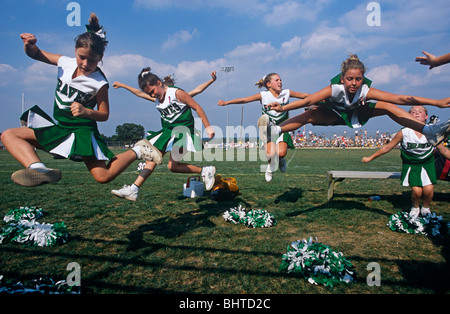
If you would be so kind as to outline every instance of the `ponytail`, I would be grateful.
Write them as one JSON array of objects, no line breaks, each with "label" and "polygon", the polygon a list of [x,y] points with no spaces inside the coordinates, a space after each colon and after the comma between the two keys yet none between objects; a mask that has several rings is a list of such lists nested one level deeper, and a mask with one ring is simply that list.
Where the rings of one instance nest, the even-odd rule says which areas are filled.
[{"label": "ponytail", "polygon": [[265,87],[267,90],[267,84],[270,82],[273,75],[277,75],[277,73],[271,73],[265,76],[256,83],[254,84],[260,88]]},{"label": "ponytail", "polygon": [[86,24],[86,32],[78,36],[75,40],[75,48],[86,48],[91,50],[95,53],[102,57],[103,57],[108,42],[106,39],[106,32],[103,27],[99,25],[99,20],[95,13],[91,13],[88,26]]}]

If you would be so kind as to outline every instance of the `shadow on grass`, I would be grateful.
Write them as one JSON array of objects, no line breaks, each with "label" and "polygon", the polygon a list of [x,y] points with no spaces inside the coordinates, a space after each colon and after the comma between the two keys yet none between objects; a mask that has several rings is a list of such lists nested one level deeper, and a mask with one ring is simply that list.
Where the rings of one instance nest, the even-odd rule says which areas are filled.
[{"label": "shadow on grass", "polygon": [[228,208],[237,207],[240,203],[245,207],[251,205],[239,198],[232,199],[234,200],[206,204],[204,205],[200,203],[206,200],[200,198],[196,200],[197,206],[191,211],[181,213],[174,216],[166,216],[162,218],[154,220],[148,223],[139,226],[136,230],[131,232],[128,237],[130,243],[126,251],[135,251],[147,246],[149,244],[143,239],[144,233],[149,232],[156,236],[167,238],[175,238],[180,236],[185,233],[190,232],[195,229],[203,227],[210,228],[216,227],[216,225],[210,221],[210,217],[216,217],[223,214]]},{"label": "shadow on grass", "polygon": [[393,214],[380,209],[373,208],[361,202],[355,201],[341,200],[337,200],[332,202],[328,202],[320,205],[311,207],[309,208],[296,211],[286,214],[287,217],[292,217],[313,212],[323,209],[327,209],[332,208],[338,210],[361,210],[380,214],[381,215],[389,216]]},{"label": "shadow on grass", "polygon": [[[111,256],[83,255],[49,251],[44,249],[31,249],[6,247],[1,250],[12,253],[20,254],[25,258],[36,256],[57,257],[63,257],[74,260],[82,259],[115,264],[102,270],[94,271],[88,275],[84,274],[82,279],[83,293],[95,293],[100,290],[108,290],[125,293],[177,294],[186,292],[178,291],[165,288],[157,288],[138,286],[131,284],[120,284],[108,281],[107,278],[118,269],[132,265],[156,270],[163,268],[167,270],[193,272],[201,272],[207,274],[241,275],[270,278],[280,280],[284,278],[297,278],[304,281],[301,275],[281,273],[277,268],[261,270],[258,266],[254,269],[239,269],[231,267],[211,267],[188,265],[169,265],[143,259],[140,257],[161,250],[180,250],[188,252],[211,252],[229,254],[256,256],[264,255],[268,257],[280,258],[280,254],[273,252],[247,251],[216,248],[218,247],[200,247],[147,243],[146,248],[137,257],[127,258]],[[383,264],[397,264],[401,272],[403,279],[399,280],[385,279],[381,278],[381,285],[404,289],[427,289],[437,294],[450,292],[450,277],[448,260],[444,263],[423,262],[415,260],[381,258],[376,261]],[[35,278],[35,274],[24,275],[14,271],[3,271],[2,274],[7,278],[14,278],[18,280],[25,280]],[[358,255],[346,257],[353,263],[357,262],[364,265],[374,261]],[[367,273],[356,274],[355,283],[365,286]],[[80,237],[78,241],[93,241],[90,239],[84,239]]]},{"label": "shadow on grass", "polygon": [[298,188],[289,188],[289,190],[280,195],[275,199],[274,203],[277,204],[285,202],[294,203],[296,202],[301,198],[303,194],[303,190]]}]

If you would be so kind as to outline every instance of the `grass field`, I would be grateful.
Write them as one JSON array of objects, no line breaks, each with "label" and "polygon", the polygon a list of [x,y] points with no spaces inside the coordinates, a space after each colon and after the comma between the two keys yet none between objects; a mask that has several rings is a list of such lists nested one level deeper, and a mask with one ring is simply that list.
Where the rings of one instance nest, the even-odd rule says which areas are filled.
[{"label": "grass field", "polygon": [[[450,289],[450,243],[448,237],[438,242],[425,236],[393,232],[386,225],[390,214],[410,209],[410,190],[401,186],[398,180],[346,180],[337,186],[333,202],[327,202],[327,170],[400,171],[399,151],[392,152],[368,164],[361,164],[361,157],[371,154],[373,150],[313,149],[289,151],[287,173],[277,172],[269,185],[265,182],[263,173],[259,172],[262,161],[230,161],[194,162],[199,165],[215,164],[220,175],[236,177],[241,193],[232,201],[217,202],[209,199],[208,192],[204,197],[192,199],[183,197],[183,184],[188,176],[170,173],[165,164],[159,167],[142,188],[137,203],[113,197],[109,191],[132,183],[137,175],[138,161],[112,183],[102,185],[95,182],[83,164],[64,160],[53,160],[47,153],[40,154],[48,166],[61,169],[64,175],[60,183],[30,188],[20,187],[9,180],[12,172],[22,167],[5,151],[0,151],[0,217],[18,206],[38,206],[47,214],[39,220],[51,223],[63,221],[69,229],[71,241],[57,247],[37,248],[24,247],[19,244],[0,244],[0,275],[7,279],[18,280],[34,278],[44,275],[65,279],[68,274],[66,268],[69,263],[76,262],[81,265],[81,286],[87,291],[97,294],[145,293],[258,294],[335,294],[448,293]],[[357,274],[356,282],[331,288],[313,285],[301,278],[280,272],[281,258],[290,242],[311,237],[342,253],[354,264]],[[275,216],[278,225],[265,229],[253,229],[225,222],[222,216],[225,211],[240,204],[249,209],[265,209]],[[450,222],[449,198],[450,183],[439,181],[436,186],[432,210]],[[367,264],[377,262],[381,267],[381,286],[368,286],[366,280],[368,275]],[[381,201],[369,202],[368,198],[373,195],[381,195]]]}]

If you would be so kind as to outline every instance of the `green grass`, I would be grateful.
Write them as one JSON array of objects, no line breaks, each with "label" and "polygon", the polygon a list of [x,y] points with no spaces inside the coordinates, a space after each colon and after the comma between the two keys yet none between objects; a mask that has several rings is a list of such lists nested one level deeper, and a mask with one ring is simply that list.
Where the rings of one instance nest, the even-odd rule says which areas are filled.
[{"label": "green grass", "polygon": [[[83,288],[96,294],[143,293],[273,294],[328,293],[368,294],[375,293],[448,293],[450,289],[449,244],[448,238],[438,241],[423,236],[398,233],[389,230],[386,224],[390,215],[410,209],[410,191],[395,180],[345,180],[337,187],[333,202],[327,202],[326,170],[345,170],[400,171],[399,152],[392,152],[368,164],[361,164],[361,157],[371,154],[374,150],[303,149],[289,152],[287,173],[277,172],[269,185],[265,182],[263,173],[259,172],[262,161],[234,161],[192,162],[199,165],[215,164],[220,175],[236,177],[241,194],[233,201],[217,202],[210,200],[207,193],[204,197],[192,199],[184,198],[182,189],[188,175],[170,173],[164,164],[158,168],[142,188],[137,202],[122,200],[111,195],[110,190],[132,183],[136,177],[138,161],[113,182],[103,185],[96,183],[83,164],[64,160],[53,160],[47,153],[40,154],[48,166],[61,169],[64,175],[59,183],[31,188],[20,187],[10,180],[11,173],[22,167],[5,151],[0,151],[0,217],[18,206],[38,206],[47,214],[39,220],[51,223],[64,221],[71,235],[71,241],[60,246],[44,248],[30,248],[15,244],[0,244],[1,272],[6,279],[17,280],[34,278],[44,275],[65,279],[70,272],[65,269],[71,261],[81,264],[81,283]],[[290,242],[311,236],[343,253],[355,266],[358,275],[355,282],[330,288],[312,285],[302,278],[279,272],[281,258]],[[240,204],[249,209],[266,209],[277,218],[277,226],[267,229],[251,229],[225,222],[221,215],[227,210]],[[450,192],[450,183],[439,181],[436,186],[432,210],[450,221],[448,196]],[[381,287],[367,286],[366,279],[369,274],[367,266],[372,261],[381,265]],[[380,194],[382,201],[369,202],[368,197]]]}]

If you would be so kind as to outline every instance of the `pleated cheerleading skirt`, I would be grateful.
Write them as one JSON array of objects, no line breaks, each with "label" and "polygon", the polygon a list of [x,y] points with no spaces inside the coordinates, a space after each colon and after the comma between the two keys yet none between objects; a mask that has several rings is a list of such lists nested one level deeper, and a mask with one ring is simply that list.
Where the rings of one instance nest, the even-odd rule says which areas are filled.
[{"label": "pleated cheerleading skirt", "polygon": [[159,131],[147,131],[147,140],[153,145],[157,148],[163,153],[172,151],[176,148],[178,149],[182,148],[188,152],[197,152],[202,150],[202,140],[200,134],[193,129],[183,126],[179,126],[173,129],[165,128]]},{"label": "pleated cheerleading skirt", "polygon": [[427,185],[436,184],[437,179],[435,167],[433,159],[433,161],[422,164],[402,164],[401,182],[403,186],[417,186],[422,187]]},{"label": "pleated cheerleading skirt", "polygon": [[108,148],[105,141],[100,135],[96,126],[79,125],[65,126],[55,123],[50,116],[45,113],[41,108],[35,106],[25,112],[21,117],[22,125],[33,129],[38,142],[42,147],[46,151],[58,158],[65,158],[77,161],[81,161],[83,157],[94,158],[98,160],[111,160],[115,155]]}]

